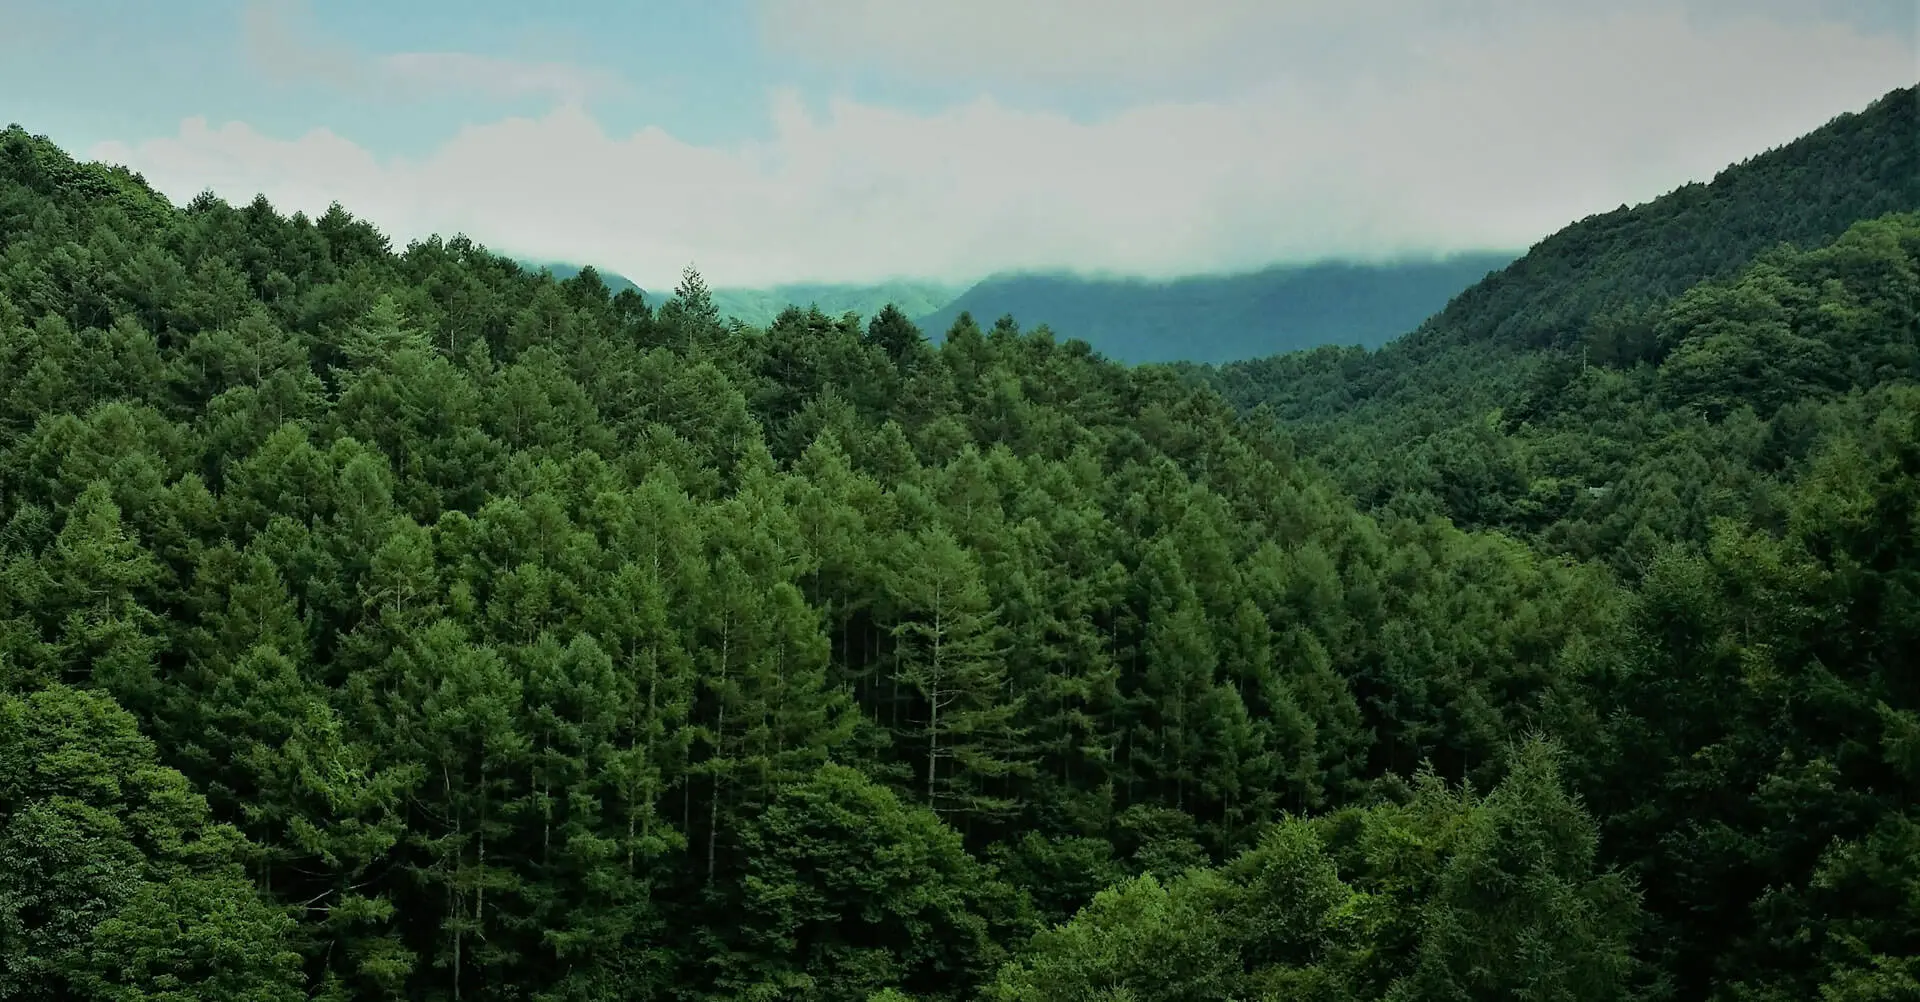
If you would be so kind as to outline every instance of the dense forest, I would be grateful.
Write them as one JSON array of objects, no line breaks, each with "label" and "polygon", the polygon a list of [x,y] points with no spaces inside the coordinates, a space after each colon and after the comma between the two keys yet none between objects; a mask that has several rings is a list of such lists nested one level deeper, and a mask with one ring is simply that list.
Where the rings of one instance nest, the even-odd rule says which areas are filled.
[{"label": "dense forest", "polygon": [[0,1000],[810,1000],[855,1002],[1653,1000],[1893,1002],[1920,987],[1920,152],[1911,89],[1697,188],[1569,228],[1386,350],[1326,349],[1218,369],[1115,365],[1081,342],[960,315],[936,345],[897,308],[862,319],[791,308],[763,327],[725,323],[697,272],[659,302],[584,271],[561,280],[452,237],[399,249],[339,206],[316,218],[204,196],[175,208],[128,170],[78,162],[17,126],[0,135]]}]

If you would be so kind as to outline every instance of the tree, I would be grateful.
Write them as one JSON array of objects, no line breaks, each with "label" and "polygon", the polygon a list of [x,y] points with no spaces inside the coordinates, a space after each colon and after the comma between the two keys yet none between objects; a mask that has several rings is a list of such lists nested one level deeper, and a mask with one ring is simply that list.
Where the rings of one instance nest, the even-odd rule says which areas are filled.
[{"label": "tree", "polygon": [[881,348],[898,368],[903,370],[917,360],[917,356],[925,343],[925,336],[898,307],[890,302],[870,321],[865,336],[866,341]]},{"label": "tree", "polygon": [[201,1000],[241,997],[287,1002],[301,998],[298,954],[292,951],[292,919],[263,900],[240,866],[253,850],[235,829],[212,822],[205,803],[178,773],[159,765],[153,743],[139,733],[135,719],[104,695],[55,684],[30,694],[0,694],[0,852],[0,998],[173,998]]},{"label": "tree", "polygon": [[661,307],[659,321],[673,333],[673,344],[691,358],[711,348],[726,333],[721,317],[704,280],[696,268],[689,264],[685,269],[672,297]]},{"label": "tree", "polygon": [[896,677],[918,694],[917,716],[909,736],[924,751],[921,775],[927,805],[938,814],[990,821],[1019,807],[1017,792],[1009,781],[1029,772],[1016,722],[1020,697],[1007,690],[1000,629],[973,558],[943,526],[933,526],[903,538],[895,551],[895,566],[887,588],[897,621],[892,630],[899,643]]},{"label": "tree", "polygon": [[959,836],[923,808],[907,804],[852,769],[827,764],[801,784],[788,788],[745,826],[740,843],[750,876],[739,887],[714,963],[720,970],[715,986],[737,998],[796,994],[826,1002],[858,1002],[882,987],[896,987],[934,998],[960,998],[963,989],[988,973],[999,958],[993,926],[1008,919],[1009,891],[964,851]]},{"label": "tree", "polygon": [[1630,950],[1639,922],[1638,897],[1623,874],[1596,871],[1597,829],[1566,791],[1554,760],[1558,750],[1537,740],[1520,748],[1508,777],[1482,802],[1463,801],[1464,815],[1425,911],[1415,970],[1393,986],[1389,999],[1516,997],[1549,1000],[1611,1000],[1631,998],[1636,967]]},{"label": "tree", "polygon": [[1227,934],[1217,902],[1225,890],[1218,875],[1203,870],[1166,886],[1150,874],[1102,892],[1068,924],[1036,934],[1026,955],[1005,967],[983,996],[992,1002],[1041,1002],[1069,998],[1101,1002],[1202,1002],[1233,997],[1241,975],[1239,959],[1227,945]]}]

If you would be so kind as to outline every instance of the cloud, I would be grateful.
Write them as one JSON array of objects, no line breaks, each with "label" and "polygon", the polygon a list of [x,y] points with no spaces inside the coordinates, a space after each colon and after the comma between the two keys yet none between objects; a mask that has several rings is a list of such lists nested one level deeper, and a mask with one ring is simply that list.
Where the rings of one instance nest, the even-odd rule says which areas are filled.
[{"label": "cloud", "polygon": [[1233,88],[1255,80],[1286,79],[1301,84],[1336,82],[1371,73],[1393,73],[1399,64],[1434,44],[1534,22],[1547,0],[1342,0],[1338,3],[1270,0],[976,0],[961,4],[934,0],[757,0],[762,42],[776,51],[827,65],[859,65],[906,77],[952,81],[988,78],[1012,84],[1130,86],[1161,90],[1201,82]]},{"label": "cloud", "polygon": [[282,83],[317,83],[386,100],[481,94],[500,99],[530,97],[577,105],[592,97],[616,92],[622,86],[617,75],[564,63],[524,61],[460,52],[405,52],[372,55],[306,24],[304,6],[295,0],[250,0],[242,10],[242,36],[248,58],[259,71]]},{"label": "cloud", "polygon": [[1613,0],[1599,6],[1583,0],[1199,0],[974,0],[756,0],[763,44],[790,55],[831,66],[861,65],[917,79],[976,80],[985,77],[1018,84],[1168,87],[1204,83],[1230,87],[1255,79],[1285,78],[1301,83],[1401,77],[1407,63],[1437,49],[1504,38],[1519,45],[1536,29],[1596,8],[1636,16],[1671,14],[1724,22],[1763,13],[1775,21],[1798,23],[1839,22],[1866,24],[1913,37],[1912,0]]},{"label": "cloud", "polygon": [[770,96],[770,138],[731,146],[695,146],[655,128],[611,136],[579,106],[466,128],[424,158],[383,158],[326,129],[279,139],[243,124],[188,120],[173,137],[97,147],[91,155],[129,164],[180,200],[208,187],[235,201],[263,192],[284,210],[320,211],[336,199],[401,239],[460,231],[504,251],[550,259],[591,261],[663,288],[689,260],[721,286],[913,276],[962,280],[1005,269],[1062,267],[1161,276],[1336,256],[1363,258],[1527,245],[1581,216],[1646,199],[1799,135],[1894,88],[1915,82],[1911,44],[1838,25],[1599,8],[1475,34],[1436,35],[1397,76],[1310,89],[1272,78],[1213,101],[1145,102],[1091,122],[981,98],[928,115],[846,99],[811,108],[796,92]]}]

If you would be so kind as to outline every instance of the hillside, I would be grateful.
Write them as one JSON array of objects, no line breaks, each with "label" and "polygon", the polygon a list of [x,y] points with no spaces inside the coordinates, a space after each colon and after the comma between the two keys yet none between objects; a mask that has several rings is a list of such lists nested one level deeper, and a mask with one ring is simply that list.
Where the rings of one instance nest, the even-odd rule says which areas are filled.
[{"label": "hillside", "polygon": [[[0,996],[8,999],[506,1002],[1209,1002],[1220,999],[1886,1002],[1920,997],[1920,223],[1903,186],[1828,200],[1827,238],[1758,253],[1667,297],[1589,325],[1602,357],[1499,334],[1309,351],[1219,370],[1119,365],[1026,317],[929,341],[899,309],[867,320],[792,308],[758,331],[727,325],[697,273],[661,301],[516,264],[455,236],[404,249],[339,206],[317,218],[204,197],[176,209],[127,170],[77,163],[41,137],[0,132]],[[1648,296],[1666,243],[1556,265]],[[1503,281],[1532,304],[1580,301],[1532,266]],[[1768,189],[1787,207],[1819,200],[1826,176],[1784,171]],[[1293,413],[1240,413],[1206,378]],[[1675,230],[1672,248],[1723,242]]]},{"label": "hillside", "polygon": [[1129,363],[1184,361],[1218,363],[1331,344],[1375,347],[1419,324],[1462,290],[1513,259],[1513,254],[1467,254],[1439,260],[1374,265],[1339,263],[1275,267],[1241,275],[1188,277],[1164,282],[1023,274],[988,278],[917,322],[936,336],[943,335],[962,311],[985,323],[1010,313],[1027,326],[1047,324],[1058,337],[1083,339],[1107,357]]},{"label": "hillside", "polygon": [[1593,330],[1594,319],[1668,300],[1701,281],[1730,275],[1765,250],[1785,242],[1804,247],[1830,242],[1855,221],[1920,208],[1920,91],[1911,86],[1888,94],[1861,111],[1844,114],[1804,137],[1726,168],[1709,183],[1691,183],[1648,203],[1583,219],[1548,237],[1508,267],[1467,289],[1409,340],[1420,345],[1488,341],[1520,347],[1577,347]]},{"label": "hillside", "polygon": [[[1352,466],[1334,455],[1344,451],[1378,457],[1382,472],[1396,468],[1414,441],[1461,424],[1483,423],[1494,410],[1516,422],[1553,399],[1570,366],[1592,365],[1624,370],[1661,361],[1671,336],[1660,334],[1660,319],[1675,296],[1703,281],[1730,278],[1759,255],[1787,244],[1811,247],[1830,242],[1859,220],[1920,209],[1920,94],[1910,88],[1891,92],[1859,112],[1840,115],[1822,129],[1722,171],[1711,183],[1687,185],[1649,203],[1576,222],[1544,240],[1516,262],[1464,291],[1415,331],[1374,351],[1327,349],[1249,359],[1215,367],[1182,367],[1185,373],[1218,389],[1244,411],[1263,406],[1291,424],[1298,442],[1342,469]],[[1374,478],[1347,480],[1355,495],[1382,503],[1396,492]]]}]

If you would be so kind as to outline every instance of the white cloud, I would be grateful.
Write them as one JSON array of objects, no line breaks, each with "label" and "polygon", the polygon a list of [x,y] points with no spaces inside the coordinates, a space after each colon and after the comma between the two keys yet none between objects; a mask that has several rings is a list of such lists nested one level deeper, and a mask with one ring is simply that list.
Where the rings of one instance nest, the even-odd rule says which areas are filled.
[{"label": "white cloud", "polygon": [[918,276],[963,279],[1002,269],[1066,267],[1157,275],[1246,267],[1282,260],[1524,246],[1582,215],[1646,199],[1815,127],[1915,78],[1911,42],[1859,35],[1849,28],[1639,11],[1598,11],[1512,24],[1491,33],[1435,35],[1396,78],[1355,79],[1337,93],[1272,81],[1210,103],[1145,103],[1092,123],[982,99],[930,115],[838,100],[817,116],[791,93],[771,97],[772,139],[727,148],[694,146],[656,129],[610,136],[579,107],[467,128],[424,159],[383,159],[326,130],[279,139],[243,125],[189,120],[174,137],[96,148],[91,155],[128,164],[181,200],[206,187],[237,201],[262,191],[284,210],[322,211],[334,199],[401,239],[460,230],[505,252],[598,263],[661,289],[691,260],[717,285]]},{"label": "white cloud", "polygon": [[1612,0],[1600,5],[1587,0],[1305,0],[973,0],[757,0],[763,43],[792,55],[834,67],[855,63],[917,79],[977,80],[983,76],[1026,83],[1166,86],[1204,82],[1229,86],[1260,78],[1285,77],[1299,82],[1400,76],[1410,59],[1473,39],[1524,41],[1530,32],[1597,10],[1638,16],[1681,15],[1721,23],[1758,14],[1797,24],[1837,21],[1900,25],[1910,44],[1914,26],[1910,0]]},{"label": "white cloud", "polygon": [[1308,27],[1329,15],[1265,0],[1055,0],[973,0],[967,3],[911,0],[759,0],[762,36],[772,46],[835,65],[853,60],[924,75],[977,79],[982,73],[1047,79],[1153,77],[1239,53],[1250,29],[1271,33],[1275,28]]},{"label": "white cloud", "polygon": [[[858,64],[918,80],[970,81],[986,77],[1011,83],[1159,89],[1203,83],[1228,88],[1259,80],[1285,79],[1298,86],[1326,85],[1364,75],[1397,75],[1406,61],[1435,46],[1536,23],[1557,0],[1066,0],[757,0],[763,42],[775,50],[830,66]],[[1608,9],[1654,0],[1613,0]]]}]

